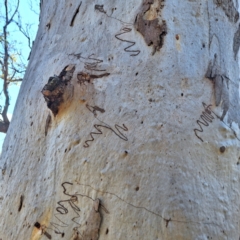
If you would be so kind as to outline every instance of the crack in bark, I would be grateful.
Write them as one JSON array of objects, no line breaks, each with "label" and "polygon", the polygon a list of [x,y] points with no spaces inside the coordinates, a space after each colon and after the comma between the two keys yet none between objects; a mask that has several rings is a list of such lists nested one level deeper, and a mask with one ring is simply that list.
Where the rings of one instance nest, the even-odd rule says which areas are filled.
[{"label": "crack in bark", "polygon": [[82,184],[77,181],[76,181],[78,185],[79,185],[92,188],[94,190],[97,192],[102,192],[100,193],[108,194],[114,196],[120,200],[124,202],[132,207],[139,209],[145,210],[146,211],[158,217],[159,217],[166,222],[166,227],[167,227],[169,222],[175,222],[187,224],[202,224],[206,225],[207,224],[217,226],[220,228],[222,227],[218,224],[211,222],[192,221],[186,221],[169,218],[168,219],[163,217],[163,216],[158,213],[155,212],[145,207],[141,206],[137,206],[133,204],[128,202],[120,197],[114,193],[109,192],[105,191],[102,191],[98,189],[96,189],[90,185],[88,184]]},{"label": "crack in bark", "polygon": [[82,2],[81,1],[75,12],[73,16],[71,21],[70,26],[73,27],[74,23],[76,17],[79,12],[79,10],[81,6]]}]

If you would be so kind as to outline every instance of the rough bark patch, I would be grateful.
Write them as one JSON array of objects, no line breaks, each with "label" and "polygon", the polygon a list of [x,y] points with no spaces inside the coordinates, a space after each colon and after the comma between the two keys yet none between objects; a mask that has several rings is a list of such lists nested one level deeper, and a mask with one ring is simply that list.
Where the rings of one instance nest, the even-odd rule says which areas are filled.
[{"label": "rough bark patch", "polygon": [[235,34],[234,36],[233,43],[233,50],[235,59],[235,61],[239,50],[240,44],[240,25],[239,25],[238,29]]},{"label": "rough bark patch", "polygon": [[162,21],[162,23],[159,23],[159,21],[158,16],[160,11],[163,7],[164,5],[163,4],[164,0],[144,0],[140,11],[136,17],[135,24],[135,29],[141,33],[147,45],[153,47],[153,55],[162,48],[164,41],[164,37],[167,33],[167,27],[165,21]]},{"label": "rough bark patch", "polygon": [[218,6],[222,8],[228,18],[231,22],[235,22],[235,23],[237,22],[239,18],[239,14],[236,8],[235,8],[233,0],[214,0],[214,3]]},{"label": "rough bark patch", "polygon": [[54,76],[49,78],[48,82],[44,87],[42,90],[42,93],[47,103],[47,107],[51,110],[54,115],[55,116],[56,116],[59,110],[60,105],[64,102],[64,94],[71,79],[72,78],[75,67],[74,65],[67,65],[62,71],[59,76]]}]

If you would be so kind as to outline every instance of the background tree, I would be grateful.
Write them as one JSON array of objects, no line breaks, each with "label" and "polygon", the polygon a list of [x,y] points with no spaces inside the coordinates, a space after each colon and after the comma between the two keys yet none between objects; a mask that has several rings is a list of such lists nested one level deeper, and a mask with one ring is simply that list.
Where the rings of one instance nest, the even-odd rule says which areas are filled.
[{"label": "background tree", "polygon": [[41,1],[40,25],[12,119],[4,144],[0,164],[2,171],[0,185],[0,239],[64,239],[68,240],[146,239],[182,240],[203,239],[239,239],[240,196],[239,127],[240,123],[239,108],[239,72],[238,53],[240,41],[238,2],[233,0],[210,1],[146,0],[111,1],[79,0],[65,1]]},{"label": "background tree", "polygon": [[9,2],[8,0],[4,0],[1,9],[2,31],[0,37],[0,60],[1,70],[0,77],[2,80],[2,89],[1,96],[5,99],[4,104],[0,107],[1,112],[0,127],[0,132],[6,133],[9,126],[10,122],[8,115],[8,111],[10,103],[10,99],[9,88],[10,84],[17,84],[21,82],[26,69],[27,62],[25,58],[26,53],[22,52],[21,46],[19,43],[19,34],[16,34],[19,32],[23,35],[25,39],[21,38],[21,39],[26,40],[30,51],[32,43],[31,42],[31,30],[32,24],[28,23],[26,25],[22,23],[22,18],[20,14],[20,0],[14,1]]}]

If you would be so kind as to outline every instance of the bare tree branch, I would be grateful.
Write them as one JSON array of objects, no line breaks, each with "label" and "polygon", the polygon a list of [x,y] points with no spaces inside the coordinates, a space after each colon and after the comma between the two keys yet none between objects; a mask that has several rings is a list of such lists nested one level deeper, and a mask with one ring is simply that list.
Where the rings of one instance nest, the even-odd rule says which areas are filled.
[{"label": "bare tree branch", "polygon": [[0,122],[0,132],[2,132],[6,133],[10,122],[7,116],[8,106],[9,108],[10,103],[10,99],[8,90],[9,78],[8,80],[9,74],[9,54],[7,34],[7,29],[9,24],[12,23],[14,17],[18,11],[19,5],[19,0],[17,1],[17,5],[11,17],[9,19],[8,6],[8,0],[6,0],[4,1],[5,13],[5,24],[3,27],[3,40],[2,38],[4,49],[4,59],[2,64],[1,62],[2,67],[3,79],[3,90],[5,98],[5,103],[2,111],[1,112],[1,116],[2,114],[3,121]]},{"label": "bare tree branch", "polygon": [[[14,17],[18,11],[20,0],[18,0],[17,3],[17,5],[14,12],[8,21],[8,13],[7,14],[6,17],[7,15],[7,17],[8,22],[7,20],[7,25],[8,25],[12,22]],[[8,0],[5,0],[5,9],[7,9],[7,12],[8,12]]]},{"label": "bare tree branch", "polygon": [[27,38],[28,42],[28,46],[31,50],[31,47],[32,49],[30,36],[27,25],[25,30],[24,28],[23,28],[20,21],[20,17],[19,16],[19,20],[18,22],[16,21],[13,22],[18,26],[19,31]]}]

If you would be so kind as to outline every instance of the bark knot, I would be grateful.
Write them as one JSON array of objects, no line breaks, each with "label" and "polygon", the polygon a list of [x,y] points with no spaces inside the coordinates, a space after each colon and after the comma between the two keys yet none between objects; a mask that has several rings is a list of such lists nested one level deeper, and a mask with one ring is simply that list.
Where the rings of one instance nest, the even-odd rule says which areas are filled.
[{"label": "bark knot", "polygon": [[67,90],[70,85],[70,81],[72,78],[75,67],[74,65],[67,65],[62,71],[59,76],[55,75],[53,76],[48,79],[48,83],[43,87],[42,91],[41,91],[47,103],[47,107],[51,110],[55,117],[58,114],[60,105],[64,102],[65,98],[64,99],[64,94]]}]

